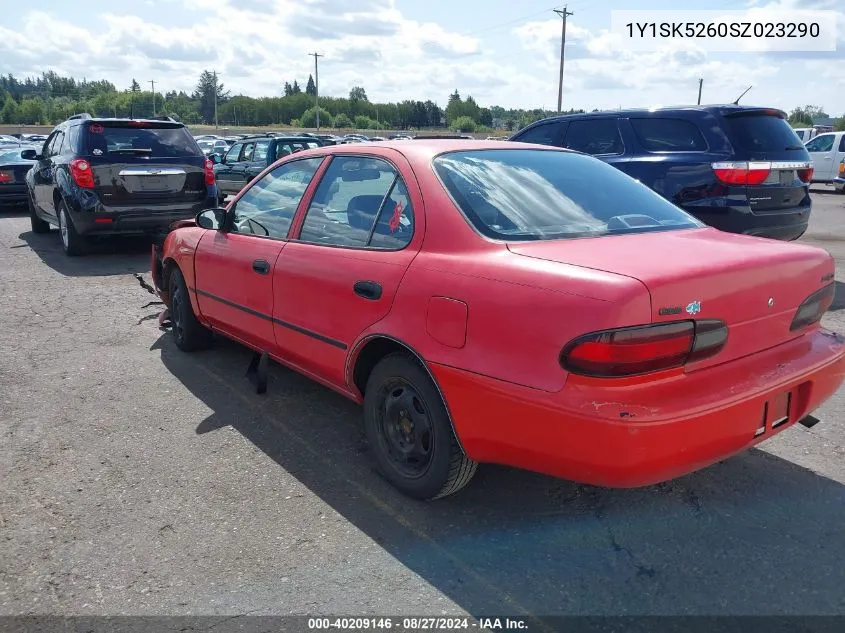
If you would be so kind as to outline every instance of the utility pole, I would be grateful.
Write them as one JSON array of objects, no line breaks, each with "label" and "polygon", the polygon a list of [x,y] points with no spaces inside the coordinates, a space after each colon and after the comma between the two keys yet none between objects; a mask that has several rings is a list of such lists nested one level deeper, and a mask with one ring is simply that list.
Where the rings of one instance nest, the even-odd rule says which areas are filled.
[{"label": "utility pole", "polygon": [[699,106],[701,103],[702,88],[703,82],[703,78],[700,78],[699,81],[698,102],[697,102]]},{"label": "utility pole", "polygon": [[157,116],[156,115],[155,89],[155,82],[154,80],[150,80],[150,82],[152,90],[152,101],[153,117]]},{"label": "utility pole", "polygon": [[217,105],[218,95],[218,83],[217,74],[215,70],[213,74],[214,80],[214,108],[215,128],[219,128],[218,121],[218,109]]},{"label": "utility pole", "polygon": [[320,126],[319,99],[319,87],[318,64],[318,57],[324,56],[315,52],[309,55],[313,56],[315,61],[315,102],[316,124],[316,128],[319,133]]},{"label": "utility pole", "polygon": [[564,56],[566,32],[566,27],[567,17],[575,14],[568,11],[566,5],[563,10],[556,9],[553,11],[562,17],[562,33],[561,40],[560,63],[559,81],[558,102],[557,110],[559,114],[562,110],[562,86],[564,67]]}]

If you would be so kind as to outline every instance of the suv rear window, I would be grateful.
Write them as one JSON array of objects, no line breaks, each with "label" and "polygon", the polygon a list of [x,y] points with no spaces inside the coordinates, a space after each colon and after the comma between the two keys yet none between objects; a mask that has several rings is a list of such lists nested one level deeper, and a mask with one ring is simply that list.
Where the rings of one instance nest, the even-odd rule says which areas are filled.
[{"label": "suv rear window", "polygon": [[453,152],[436,157],[433,162],[436,171],[458,207],[473,226],[485,236],[509,241],[572,238],[702,227],[703,224],[650,189],[607,163],[585,155],[553,150],[491,150]]},{"label": "suv rear window", "polygon": [[87,126],[86,139],[88,153],[96,156],[108,154],[121,155],[143,155],[155,157],[194,157],[203,155],[196,142],[184,126],[177,126],[151,123],[129,124],[121,122],[95,122]]},{"label": "suv rear window", "polygon": [[790,149],[803,149],[803,144],[787,121],[779,116],[762,114],[754,114],[750,115],[733,115],[724,117],[731,142],[739,149],[750,151],[769,152],[780,152]]},{"label": "suv rear window", "polygon": [[660,152],[674,152],[707,151],[707,144],[699,129],[693,123],[681,119],[659,118],[647,118],[635,119],[630,119],[633,130],[645,149],[649,151]]}]

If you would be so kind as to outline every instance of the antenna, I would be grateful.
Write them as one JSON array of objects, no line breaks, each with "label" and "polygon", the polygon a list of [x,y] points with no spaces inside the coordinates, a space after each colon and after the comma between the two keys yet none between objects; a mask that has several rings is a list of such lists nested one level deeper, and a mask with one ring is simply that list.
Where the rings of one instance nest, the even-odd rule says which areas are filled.
[{"label": "antenna", "polygon": [[749,86],[734,102],[731,102],[735,105],[738,105],[739,102],[742,97],[749,91],[750,91],[753,86]]}]

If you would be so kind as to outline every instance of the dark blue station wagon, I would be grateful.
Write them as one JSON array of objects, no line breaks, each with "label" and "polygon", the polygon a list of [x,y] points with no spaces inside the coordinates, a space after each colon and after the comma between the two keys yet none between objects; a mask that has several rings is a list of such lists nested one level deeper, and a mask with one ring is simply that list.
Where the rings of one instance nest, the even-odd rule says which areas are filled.
[{"label": "dark blue station wagon", "polygon": [[787,122],[785,113],[777,109],[732,105],[719,106],[691,106],[642,110],[626,110],[559,116],[541,120],[517,132],[510,140],[563,147],[593,155],[643,183],[705,223],[721,230],[794,241],[807,230],[811,209],[809,188],[812,172],[810,157],[803,144]]}]

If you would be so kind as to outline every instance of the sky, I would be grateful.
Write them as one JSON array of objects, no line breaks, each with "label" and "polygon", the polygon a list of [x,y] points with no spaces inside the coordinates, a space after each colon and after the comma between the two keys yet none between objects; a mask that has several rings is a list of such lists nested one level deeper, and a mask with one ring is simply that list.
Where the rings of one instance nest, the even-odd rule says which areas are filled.
[{"label": "sky", "polygon": [[[22,76],[53,70],[62,75],[110,80],[119,88],[128,88],[133,77],[147,90],[154,79],[157,91],[192,90],[202,69],[216,70],[232,94],[280,96],[284,82],[297,79],[303,87],[314,68],[313,52],[318,51],[320,95],[346,96],[352,86],[363,85],[371,101],[432,100],[444,106],[454,89],[486,106],[556,109],[557,103],[561,20],[553,11],[553,0],[223,0],[34,0],[24,3],[0,0],[0,73]],[[750,85],[754,86],[742,102],[789,109],[804,105],[818,105],[834,116],[845,114],[845,0],[697,0],[686,6],[680,0],[570,0],[562,108],[608,109],[696,103],[699,77],[703,79],[702,103],[729,103]],[[610,33],[611,10],[736,9],[746,6],[838,10],[838,47],[834,53],[709,53],[690,43],[668,46],[660,50],[633,52]]]}]

